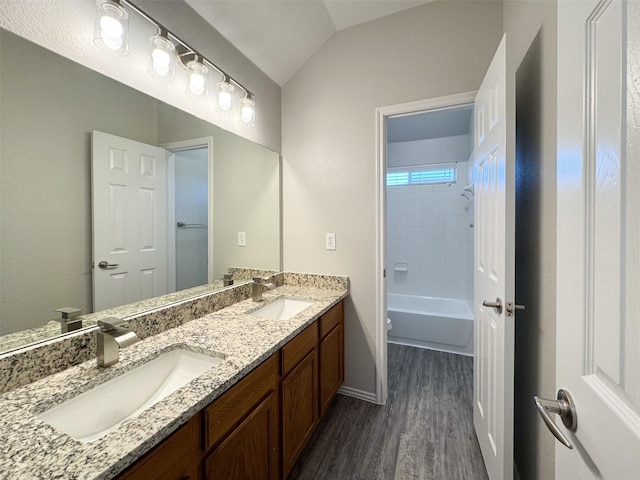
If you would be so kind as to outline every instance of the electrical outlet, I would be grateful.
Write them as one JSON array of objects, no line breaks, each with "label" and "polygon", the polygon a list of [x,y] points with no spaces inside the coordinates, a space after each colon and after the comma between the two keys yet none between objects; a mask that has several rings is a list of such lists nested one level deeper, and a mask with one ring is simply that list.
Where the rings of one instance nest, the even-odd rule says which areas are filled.
[{"label": "electrical outlet", "polygon": [[238,232],[238,246],[244,247],[245,245],[246,247],[246,233],[244,232]]},{"label": "electrical outlet", "polygon": [[326,249],[329,250],[336,250],[336,234],[334,233],[326,233]]}]

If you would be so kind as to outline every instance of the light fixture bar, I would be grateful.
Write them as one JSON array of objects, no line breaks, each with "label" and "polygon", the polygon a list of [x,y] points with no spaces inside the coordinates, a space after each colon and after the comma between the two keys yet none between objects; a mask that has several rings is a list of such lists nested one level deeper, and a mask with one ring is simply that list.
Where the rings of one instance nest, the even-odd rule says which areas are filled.
[{"label": "light fixture bar", "polygon": [[199,57],[203,63],[207,63],[221,74],[224,78],[228,78],[231,82],[235,84],[249,96],[253,97],[253,93],[249,91],[246,87],[236,80],[223,70],[199,52],[194,49],[163,25],[141,9],[129,0],[116,0],[118,3],[126,5],[160,30],[166,31],[171,38],[188,50]]}]

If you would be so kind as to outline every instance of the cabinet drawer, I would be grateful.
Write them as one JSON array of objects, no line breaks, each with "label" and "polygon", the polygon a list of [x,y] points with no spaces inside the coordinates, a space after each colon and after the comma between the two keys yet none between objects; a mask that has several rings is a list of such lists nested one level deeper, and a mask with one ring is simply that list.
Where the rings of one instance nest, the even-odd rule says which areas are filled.
[{"label": "cabinet drawer", "polygon": [[221,439],[233,428],[240,423],[247,414],[262,400],[271,392],[276,390],[279,382],[278,368],[279,364],[279,354],[276,353],[246,376],[237,384],[210,405],[204,409],[204,447],[205,451],[216,444]]},{"label": "cabinet drawer", "polygon": [[316,321],[314,323],[293,339],[282,348],[282,377],[290,371],[313,349],[316,348],[318,340],[318,326]]},{"label": "cabinet drawer", "polygon": [[343,301],[342,301],[333,307],[326,313],[320,318],[320,338],[324,338],[335,326],[342,322],[344,314],[343,311]]}]

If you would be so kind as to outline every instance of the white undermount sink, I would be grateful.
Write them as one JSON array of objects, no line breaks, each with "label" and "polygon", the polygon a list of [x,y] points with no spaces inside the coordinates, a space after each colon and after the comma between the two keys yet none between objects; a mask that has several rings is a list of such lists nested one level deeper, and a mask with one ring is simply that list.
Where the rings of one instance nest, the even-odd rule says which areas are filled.
[{"label": "white undermount sink", "polygon": [[251,313],[251,315],[262,318],[281,320],[287,320],[309,307],[313,303],[308,301],[281,297],[259,309]]},{"label": "white undermount sink", "polygon": [[162,354],[158,357],[140,366],[71,399],[36,416],[47,423],[75,439],[87,443],[97,440],[115,429],[127,419],[132,418],[169,395],[203,373],[221,362],[222,358],[193,352],[185,349],[175,349]]}]

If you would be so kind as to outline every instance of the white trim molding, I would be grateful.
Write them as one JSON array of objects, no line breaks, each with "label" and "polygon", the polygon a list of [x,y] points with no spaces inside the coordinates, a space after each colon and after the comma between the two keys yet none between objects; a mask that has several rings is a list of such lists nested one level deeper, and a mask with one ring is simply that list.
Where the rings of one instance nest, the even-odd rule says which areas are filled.
[{"label": "white trim molding", "polygon": [[347,396],[366,401],[372,403],[379,403],[377,401],[376,394],[372,393],[346,386],[339,387],[338,393]]}]

